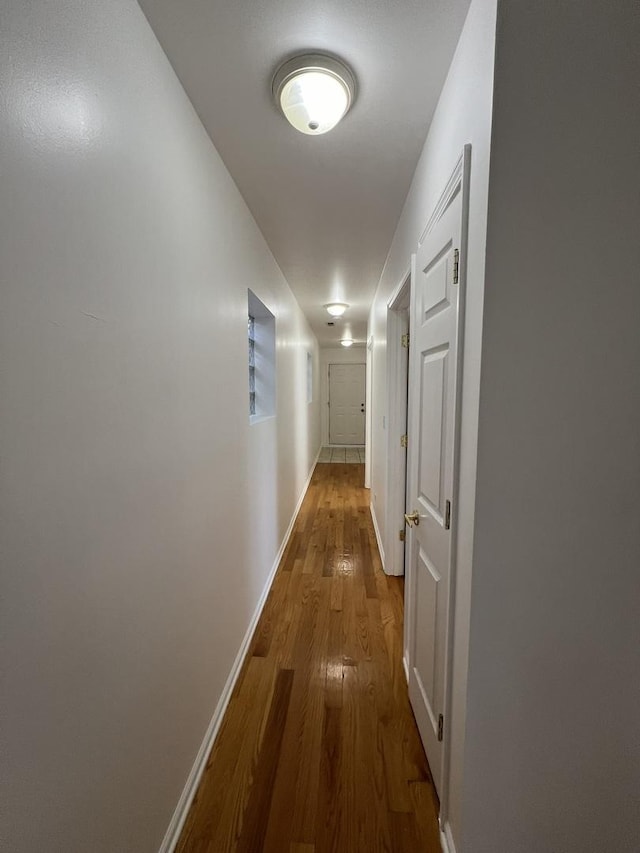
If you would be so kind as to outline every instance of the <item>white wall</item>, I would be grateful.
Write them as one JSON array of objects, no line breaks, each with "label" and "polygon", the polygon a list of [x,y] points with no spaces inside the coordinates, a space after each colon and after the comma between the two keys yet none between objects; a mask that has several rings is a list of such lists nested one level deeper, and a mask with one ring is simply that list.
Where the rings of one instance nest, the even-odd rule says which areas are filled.
[{"label": "white wall", "polygon": [[367,351],[365,346],[355,345],[349,348],[341,347],[324,347],[320,349],[320,409],[322,445],[329,445],[329,380],[329,364],[356,363],[365,364]]},{"label": "white wall", "polygon": [[[211,144],[135,1],[62,0],[55,2],[4,3],[0,32],[2,79],[0,250],[1,311],[0,316],[0,553],[2,592],[2,850],[141,853],[158,849],[268,576],[320,443],[319,402],[306,404],[306,351],[314,353],[316,388],[319,376],[318,345],[235,186]],[[249,285],[277,317],[277,417],[249,427],[247,353],[247,289]]]},{"label": "white wall", "polygon": [[396,528],[385,530],[387,435],[382,422],[388,420],[386,380],[386,342],[387,302],[393,291],[404,278],[422,231],[466,143],[472,144],[467,283],[467,308],[465,328],[459,519],[456,616],[457,631],[454,646],[454,692],[451,724],[453,742],[449,818],[454,839],[460,835],[467,657],[478,407],[479,365],[483,302],[486,219],[495,29],[495,0],[473,0],[398,226],[376,294],[370,318],[369,334],[374,336],[372,470],[372,504],[386,550]]},{"label": "white wall", "polygon": [[640,849],[640,399],[640,112],[638,105],[640,18],[635,0],[551,4],[542,0],[501,2],[497,40],[483,344],[465,785],[464,853],[629,853]]}]

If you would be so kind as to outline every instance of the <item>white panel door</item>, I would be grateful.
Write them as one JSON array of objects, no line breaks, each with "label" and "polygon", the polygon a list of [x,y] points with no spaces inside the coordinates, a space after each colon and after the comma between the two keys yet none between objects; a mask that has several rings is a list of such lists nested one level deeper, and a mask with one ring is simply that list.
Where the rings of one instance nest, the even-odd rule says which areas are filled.
[{"label": "white panel door", "polygon": [[365,364],[329,364],[329,440],[331,444],[342,445],[364,445],[365,431]]},{"label": "white panel door", "polygon": [[462,195],[459,191],[425,238],[417,253],[413,294],[410,369],[411,419],[409,433],[409,478],[407,513],[417,513],[418,522],[409,532],[408,598],[412,606],[408,627],[409,693],[436,787],[441,794],[443,770],[443,744],[447,658],[451,573],[451,504],[453,500],[458,366],[459,285],[455,283],[454,268],[461,235]]}]

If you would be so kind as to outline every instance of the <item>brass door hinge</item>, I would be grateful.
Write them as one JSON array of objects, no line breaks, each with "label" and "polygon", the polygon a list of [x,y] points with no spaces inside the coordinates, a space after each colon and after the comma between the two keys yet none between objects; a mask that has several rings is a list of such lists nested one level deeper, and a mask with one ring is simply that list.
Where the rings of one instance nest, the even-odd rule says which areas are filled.
[{"label": "brass door hinge", "polygon": [[444,526],[446,530],[450,529],[451,521],[451,502],[448,500],[446,500],[445,509],[445,513]]},{"label": "brass door hinge", "polygon": [[437,738],[440,743],[443,739],[444,718],[441,713],[438,718],[438,727]]},{"label": "brass door hinge", "polygon": [[408,446],[408,436],[409,435],[405,434],[400,437],[400,443],[402,448],[407,448]]},{"label": "brass door hinge", "polygon": [[401,344],[403,348],[409,348],[410,341],[410,337],[408,333],[401,335]]},{"label": "brass door hinge", "polygon": [[459,250],[455,248],[454,252],[453,273],[453,284],[459,284]]},{"label": "brass door hinge", "polygon": [[399,540],[403,542],[406,540],[406,536],[404,528],[399,531]]}]

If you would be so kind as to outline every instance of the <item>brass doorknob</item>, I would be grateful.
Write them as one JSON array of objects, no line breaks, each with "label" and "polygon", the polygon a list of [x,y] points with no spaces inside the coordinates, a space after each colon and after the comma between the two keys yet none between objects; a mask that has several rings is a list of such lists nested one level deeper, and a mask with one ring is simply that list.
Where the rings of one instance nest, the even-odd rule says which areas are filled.
[{"label": "brass doorknob", "polygon": [[418,526],[420,521],[419,511],[415,510],[414,509],[413,513],[404,515],[405,521],[409,526],[414,526],[412,525]]}]

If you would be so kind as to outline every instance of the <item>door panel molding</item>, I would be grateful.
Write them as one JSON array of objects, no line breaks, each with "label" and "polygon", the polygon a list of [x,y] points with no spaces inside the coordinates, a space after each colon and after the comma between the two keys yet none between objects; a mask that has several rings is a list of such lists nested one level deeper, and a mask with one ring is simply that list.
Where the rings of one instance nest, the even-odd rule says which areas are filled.
[{"label": "door panel molding", "polygon": [[451,252],[453,248],[452,244],[448,243],[422,272],[427,280],[427,285],[421,295],[421,325],[432,319],[434,315],[445,310],[450,306],[447,297],[447,283],[451,275],[449,261]]}]

